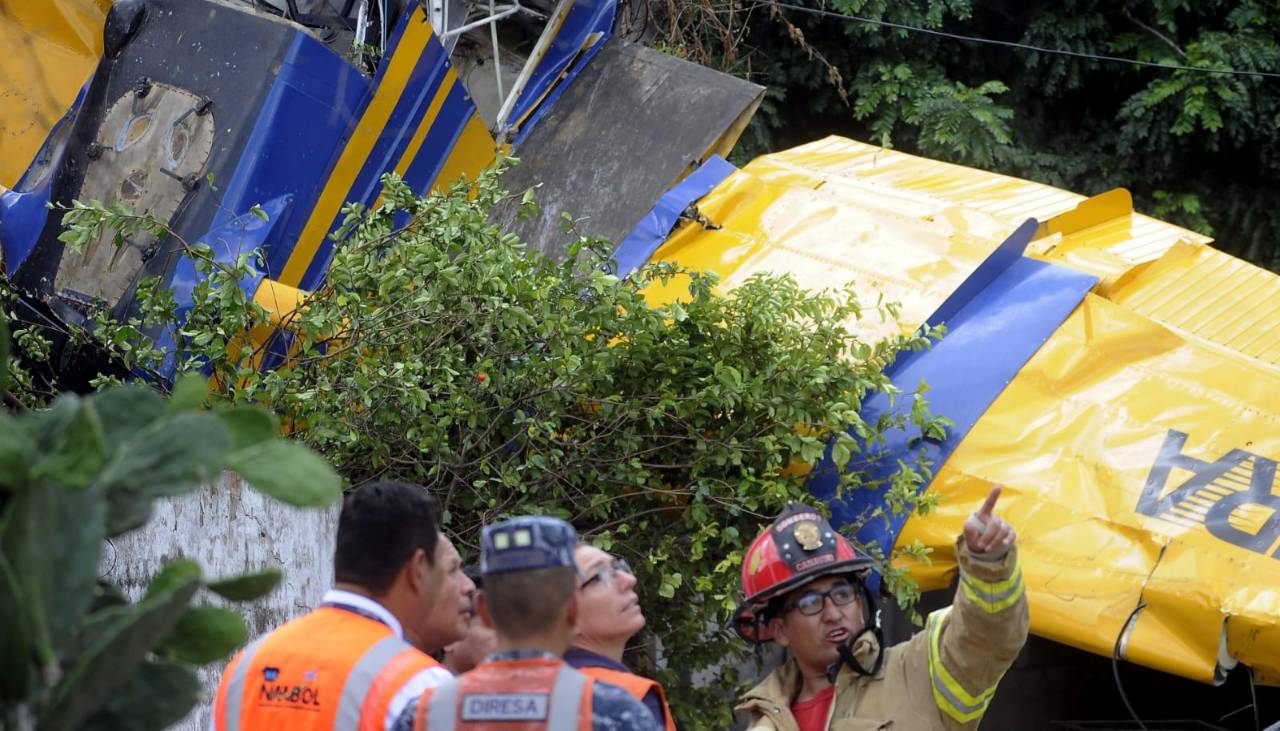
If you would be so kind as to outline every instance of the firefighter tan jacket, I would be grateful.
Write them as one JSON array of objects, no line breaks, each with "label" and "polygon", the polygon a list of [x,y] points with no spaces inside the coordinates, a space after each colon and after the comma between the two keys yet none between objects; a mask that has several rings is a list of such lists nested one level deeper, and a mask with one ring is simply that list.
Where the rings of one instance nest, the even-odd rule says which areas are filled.
[{"label": "firefighter tan jacket", "polygon": [[[984,561],[970,554],[961,537],[956,546],[961,578],[953,606],[931,613],[924,629],[911,639],[887,649],[881,669],[874,677],[860,676],[846,666],[837,675],[828,731],[869,731],[875,729],[918,731],[976,729],[1000,679],[1019,653],[1028,633],[1028,609],[1015,547],[999,561]],[[745,695],[736,711],[750,717],[749,731],[799,731],[790,709],[801,679],[793,657]],[[869,634],[862,636],[852,650],[864,667],[871,667],[877,644]]]}]

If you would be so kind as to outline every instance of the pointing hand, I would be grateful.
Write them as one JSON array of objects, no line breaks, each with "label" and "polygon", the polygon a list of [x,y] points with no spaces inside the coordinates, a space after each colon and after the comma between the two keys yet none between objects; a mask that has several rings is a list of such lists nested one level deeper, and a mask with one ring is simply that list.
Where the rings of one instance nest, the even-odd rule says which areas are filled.
[{"label": "pointing hand", "polygon": [[1013,546],[1016,540],[1016,531],[1009,523],[994,514],[994,508],[1002,490],[1000,486],[993,488],[980,509],[966,520],[963,527],[966,544],[971,552],[987,554],[992,553],[1003,555]]}]

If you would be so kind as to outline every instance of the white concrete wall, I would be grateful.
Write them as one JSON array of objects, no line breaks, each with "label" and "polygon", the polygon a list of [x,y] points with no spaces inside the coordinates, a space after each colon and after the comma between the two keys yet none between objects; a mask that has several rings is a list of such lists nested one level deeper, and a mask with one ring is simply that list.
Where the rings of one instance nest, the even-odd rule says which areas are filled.
[{"label": "white concrete wall", "polygon": [[[269,596],[255,602],[233,605],[243,613],[252,639],[315,607],[332,582],[332,559],[339,506],[318,510],[302,510],[278,503],[245,486],[235,475],[228,474],[216,483],[179,498],[156,502],[151,520],[145,527],[112,541],[104,549],[102,571],[135,600],[164,563],[182,555],[199,561],[207,577],[219,577],[273,567],[283,570],[284,580]],[[204,700],[175,730],[195,731],[209,728],[212,698],[224,664],[213,664],[200,671],[205,690]],[[206,591],[198,600],[221,603],[217,596]]]}]

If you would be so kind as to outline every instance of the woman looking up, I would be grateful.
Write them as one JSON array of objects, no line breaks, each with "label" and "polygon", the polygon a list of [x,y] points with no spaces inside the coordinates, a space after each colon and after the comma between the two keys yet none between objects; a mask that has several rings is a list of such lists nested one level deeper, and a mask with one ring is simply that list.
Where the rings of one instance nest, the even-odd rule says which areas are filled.
[{"label": "woman looking up", "polygon": [[579,544],[574,555],[579,575],[579,614],[572,647],[564,656],[569,665],[590,676],[623,688],[647,707],[662,728],[673,731],[677,728],[667,705],[663,688],[655,681],[635,674],[621,661],[627,642],[644,627],[646,622],[635,591],[636,579],[625,561],[588,544]]}]

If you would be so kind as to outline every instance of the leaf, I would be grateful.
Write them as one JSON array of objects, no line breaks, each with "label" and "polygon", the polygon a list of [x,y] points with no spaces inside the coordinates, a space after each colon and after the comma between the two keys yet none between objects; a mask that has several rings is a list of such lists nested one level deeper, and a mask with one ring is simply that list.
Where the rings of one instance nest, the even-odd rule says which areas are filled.
[{"label": "leaf", "polygon": [[229,609],[210,606],[198,606],[188,609],[173,629],[155,649],[156,654],[166,658],[196,665],[203,665],[226,658],[248,640],[248,631],[240,615]]},{"label": "leaf", "polygon": [[271,569],[265,571],[229,577],[209,583],[207,587],[224,598],[233,601],[251,601],[267,595],[278,585],[282,578],[281,571]]},{"label": "leaf", "polygon": [[208,388],[207,383],[203,377],[193,374],[185,374],[180,376],[174,385],[166,405],[167,411],[172,412],[192,411],[200,408],[208,395]]},{"label": "leaf", "polygon": [[2,395],[7,391],[8,381],[8,365],[11,353],[11,343],[7,319],[7,315],[0,311],[0,395]]},{"label": "leaf", "polygon": [[71,665],[54,691],[41,727],[47,731],[77,730],[121,689],[127,686],[134,673],[154,646],[176,626],[200,583],[198,578],[185,571],[173,573],[161,589],[157,589],[154,581],[143,601],[135,605],[116,607],[91,615],[84,629],[93,639]]},{"label": "leaf", "polygon": [[0,487],[19,489],[25,486],[29,478],[28,469],[36,445],[28,432],[26,422],[0,411]]},{"label": "leaf", "polygon": [[102,424],[91,401],[71,395],[64,395],[55,403],[54,410],[61,412],[57,417],[52,417],[39,445],[38,456],[31,469],[31,479],[35,481],[45,480],[63,487],[84,488],[95,480],[108,458]]},{"label": "leaf", "polygon": [[251,207],[250,212],[252,215],[264,221],[268,221],[270,217],[264,209],[259,205],[256,204]]},{"label": "leaf", "polygon": [[31,618],[29,614],[30,601],[19,584],[17,575],[5,554],[0,552],[0,625],[3,629],[0,633],[0,696],[8,703],[29,697],[35,678],[34,649],[31,642],[32,638]]},{"label": "leaf", "polygon": [[161,595],[174,589],[192,582],[202,583],[202,570],[199,564],[191,558],[178,558],[167,563],[151,581],[144,596],[144,600]]},{"label": "leaf", "polygon": [[256,489],[282,502],[301,507],[321,507],[334,503],[341,496],[341,479],[326,461],[303,445],[281,440],[273,440],[239,450],[231,455],[230,468]]},{"label": "leaf", "polygon": [[110,507],[107,533],[112,536],[142,525],[149,513],[151,499],[181,494],[213,480],[226,465],[232,441],[221,421],[209,413],[183,412],[166,415],[144,427],[122,442],[101,476],[101,484],[108,492]]},{"label": "leaf", "polygon": [[184,664],[162,660],[149,660],[139,666],[126,685],[112,696],[101,709],[86,721],[83,727],[86,731],[153,731],[170,727],[183,719],[200,700],[201,688],[199,678],[193,669]]},{"label": "leaf", "polygon": [[273,439],[278,435],[279,427],[275,416],[267,410],[251,406],[236,406],[215,411],[214,415],[219,418],[227,429],[231,439],[232,449],[237,451]]},{"label": "leaf", "polygon": [[5,506],[5,521],[0,530],[0,550],[9,560],[29,612],[31,641],[40,657],[48,662],[73,638],[92,600],[102,542],[105,536],[105,503],[98,489],[71,489],[42,485],[13,495]]},{"label": "leaf", "polygon": [[163,414],[165,403],[164,398],[150,388],[139,385],[126,385],[114,387],[96,394],[92,398],[100,418],[104,425],[104,433],[108,454],[112,455],[139,430],[144,428]]}]

